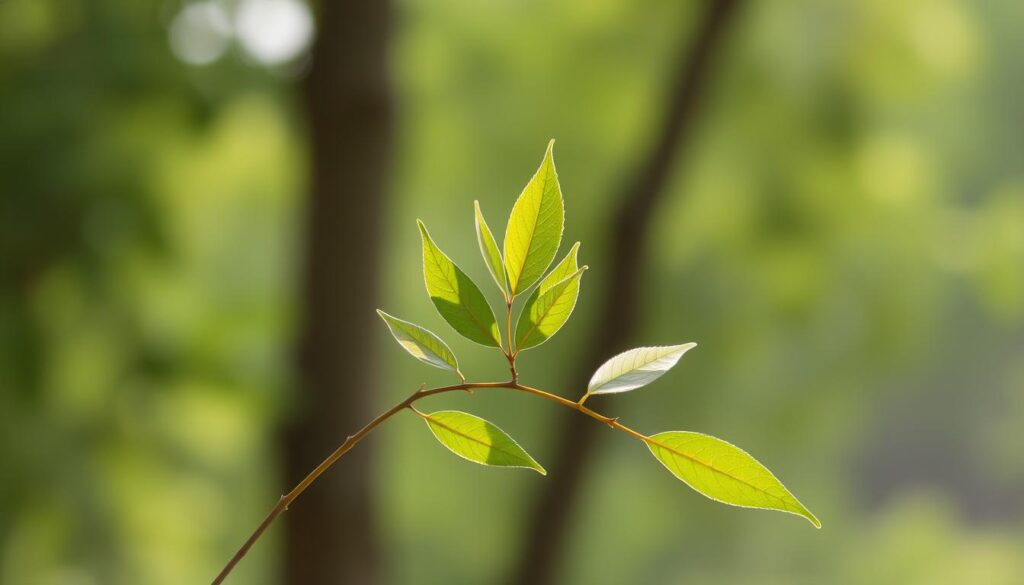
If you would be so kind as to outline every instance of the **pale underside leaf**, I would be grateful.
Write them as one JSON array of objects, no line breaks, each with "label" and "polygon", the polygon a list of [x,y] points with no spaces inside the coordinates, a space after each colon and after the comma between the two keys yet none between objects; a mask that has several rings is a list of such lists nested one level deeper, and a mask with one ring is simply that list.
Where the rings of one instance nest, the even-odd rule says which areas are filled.
[{"label": "pale underside leaf", "polygon": [[415,324],[398,318],[378,309],[377,311],[388,327],[391,333],[399,345],[415,358],[429,365],[456,373],[460,379],[464,379],[455,356],[447,344],[432,332]]},{"label": "pale underside leaf", "polygon": [[474,201],[475,213],[475,223],[477,238],[481,253],[492,277],[503,293],[507,292],[507,286],[503,259],[492,233],[484,218],[478,201]]},{"label": "pale underside leaf", "polygon": [[441,411],[428,414],[417,412],[427,424],[434,436],[446,447],[457,455],[475,463],[492,466],[509,467],[518,467],[532,469],[545,476],[547,471],[541,466],[510,436],[495,425],[479,417],[458,411]]},{"label": "pale underside leaf", "polygon": [[522,309],[516,328],[516,346],[518,352],[541,344],[551,337],[568,321],[577,302],[582,275],[588,267],[584,266],[561,281],[547,287],[538,287],[531,295]]},{"label": "pale underside leaf", "polygon": [[734,506],[778,510],[802,516],[820,529],[820,522],[768,469],[743,450],[725,441],[701,433],[678,431],[670,431],[647,437],[646,442],[653,455],[674,475],[698,492],[714,500]]},{"label": "pale underside leaf", "polygon": [[657,379],[674,366],[683,354],[694,347],[697,343],[688,343],[680,345],[635,348],[614,356],[597,369],[588,385],[588,394],[604,394],[626,392],[646,385]]},{"label": "pale underside leaf", "polygon": [[528,288],[539,280],[555,257],[560,243],[564,226],[564,204],[552,155],[553,139],[549,144],[541,164],[514,204],[506,230],[504,245],[505,268],[511,294],[515,296]]},{"label": "pale underside leaf", "polygon": [[423,259],[425,284],[432,301],[440,314],[458,333],[475,342],[486,346],[501,347],[500,336],[496,319],[490,306],[477,285],[446,255],[436,246],[423,223],[418,221],[423,243]]}]

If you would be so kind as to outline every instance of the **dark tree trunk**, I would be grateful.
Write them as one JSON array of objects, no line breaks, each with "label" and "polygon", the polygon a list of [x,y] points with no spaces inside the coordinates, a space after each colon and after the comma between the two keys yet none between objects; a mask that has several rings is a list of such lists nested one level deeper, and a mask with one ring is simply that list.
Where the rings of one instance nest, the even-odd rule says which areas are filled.
[{"label": "dark tree trunk", "polygon": [[[391,94],[388,53],[391,27],[391,3],[384,1],[355,2],[331,0],[323,2],[318,17],[319,31],[305,88],[310,155],[310,179],[304,248],[305,260],[297,360],[300,391],[296,415],[285,434],[285,468],[287,485],[295,485],[352,432],[372,418],[371,399],[377,381],[372,340],[377,325],[374,310],[377,293],[382,205],[386,194],[391,152]],[[311,487],[286,515],[284,578],[288,584],[369,584],[378,581],[370,468],[372,444],[361,445]]]},{"label": "dark tree trunk", "polygon": [[[628,347],[633,340],[639,320],[637,283],[646,257],[645,248],[651,218],[666,189],[670,172],[693,129],[712,66],[724,35],[736,12],[740,0],[709,0],[703,21],[699,25],[693,43],[682,46],[667,98],[666,118],[648,156],[621,194],[617,213],[612,216],[609,232],[613,234],[611,265],[607,273],[615,275],[606,285],[607,294],[597,320],[601,325],[602,335],[595,335],[571,387],[585,387],[591,373],[606,359]],[[542,488],[527,526],[521,557],[512,581],[516,584],[545,585],[557,582],[559,567],[557,561],[564,556],[565,542],[578,494],[591,462],[600,425],[575,413],[563,413],[560,420],[561,438],[556,448],[550,475]],[[601,397],[593,397],[589,403],[599,410]]]}]

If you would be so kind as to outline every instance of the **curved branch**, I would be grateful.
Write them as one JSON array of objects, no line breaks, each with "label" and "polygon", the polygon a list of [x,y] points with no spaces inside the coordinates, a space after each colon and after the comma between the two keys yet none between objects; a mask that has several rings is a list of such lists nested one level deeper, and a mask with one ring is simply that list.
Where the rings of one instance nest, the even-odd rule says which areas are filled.
[{"label": "curved branch", "polygon": [[213,581],[213,585],[221,584],[250,549],[261,537],[268,527],[314,482],[343,456],[380,425],[396,414],[412,406],[416,401],[433,395],[455,391],[471,392],[476,389],[501,388],[514,390],[541,397],[579,412],[611,427],[643,441],[647,437],[619,423],[618,419],[605,416],[576,402],[537,388],[521,385],[514,379],[507,382],[470,382],[427,389],[421,388],[377,417],[353,435],[349,435],[341,445],[325,459],[288,493],[282,496],[274,507],[228,562]]}]

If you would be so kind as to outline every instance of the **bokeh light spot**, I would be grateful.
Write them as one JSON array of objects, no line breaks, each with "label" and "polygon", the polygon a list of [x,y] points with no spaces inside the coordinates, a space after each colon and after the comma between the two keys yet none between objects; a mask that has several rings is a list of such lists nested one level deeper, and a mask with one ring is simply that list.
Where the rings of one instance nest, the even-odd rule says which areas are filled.
[{"label": "bokeh light spot", "polygon": [[243,0],[239,6],[236,15],[236,28],[239,42],[248,55],[265,65],[275,65],[285,63],[297,57],[308,48],[312,39],[313,31],[313,18],[307,5],[299,0]]},{"label": "bokeh light spot", "polygon": [[205,1],[187,5],[175,16],[169,28],[169,40],[172,51],[180,60],[193,65],[208,65],[218,60],[226,52],[231,36],[231,24],[228,14],[220,3]]}]

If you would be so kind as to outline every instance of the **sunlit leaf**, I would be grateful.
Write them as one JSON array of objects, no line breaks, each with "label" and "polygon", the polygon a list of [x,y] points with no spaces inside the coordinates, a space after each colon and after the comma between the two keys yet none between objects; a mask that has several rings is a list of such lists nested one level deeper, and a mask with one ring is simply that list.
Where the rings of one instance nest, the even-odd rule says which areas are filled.
[{"label": "sunlit leaf", "polygon": [[417,221],[422,236],[424,273],[425,282],[428,293],[441,316],[459,333],[470,340],[487,346],[500,347],[500,335],[494,313],[477,285],[446,255],[435,245],[422,221]]},{"label": "sunlit leaf", "polygon": [[479,246],[487,267],[493,278],[503,292],[507,292],[506,279],[503,260],[492,233],[482,214],[478,201],[474,201],[475,213],[475,226]]},{"label": "sunlit leaf", "polygon": [[519,319],[516,330],[516,346],[519,351],[540,345],[556,333],[569,319],[577,301],[581,277],[588,267],[584,266],[564,280],[556,284],[544,293],[534,292],[525,305]]},{"label": "sunlit leaf", "polygon": [[457,455],[473,462],[493,466],[530,468],[546,476],[546,471],[512,438],[495,425],[481,418],[458,411],[441,411],[428,414],[417,412],[427,424],[431,431],[442,444]]},{"label": "sunlit leaf", "polygon": [[553,139],[549,144],[541,165],[522,192],[513,207],[506,231],[504,243],[505,266],[511,294],[515,295],[525,290],[538,281],[554,258],[560,243],[564,225],[564,213],[563,200],[552,155]]},{"label": "sunlit leaf", "polygon": [[820,528],[821,524],[815,516],[795,498],[771,472],[746,452],[727,442],[701,433],[677,431],[672,431],[653,435],[645,440],[653,455],[675,476],[703,495],[720,502],[736,506],[777,510],[799,515],[810,521],[815,527]]},{"label": "sunlit leaf", "polygon": [[635,348],[617,355],[607,361],[595,372],[588,385],[588,394],[604,394],[626,392],[646,385],[657,379],[674,366],[682,355],[694,347],[697,343],[687,343],[682,345]]},{"label": "sunlit leaf", "polygon": [[516,327],[516,346],[518,351],[539,345],[555,334],[569,319],[577,301],[582,275],[586,268],[576,269],[576,259],[579,243],[576,243],[565,258],[541,282],[528,299],[523,308]]},{"label": "sunlit leaf", "polygon": [[580,242],[576,242],[565,256],[544,278],[537,289],[542,293],[549,289],[555,284],[563,280],[578,270],[577,260],[578,252],[580,246]]},{"label": "sunlit leaf", "polygon": [[417,325],[397,318],[378,309],[377,312],[387,325],[393,336],[402,348],[417,359],[429,365],[454,372],[462,379],[465,379],[459,369],[457,359],[447,344],[437,336],[428,330]]}]

